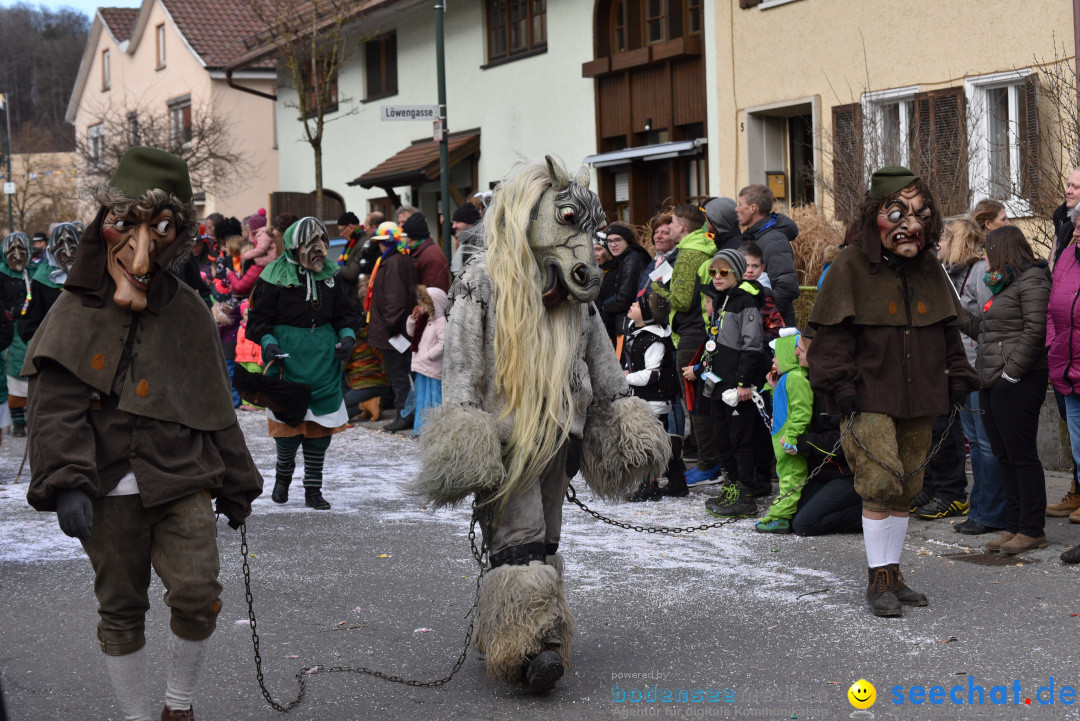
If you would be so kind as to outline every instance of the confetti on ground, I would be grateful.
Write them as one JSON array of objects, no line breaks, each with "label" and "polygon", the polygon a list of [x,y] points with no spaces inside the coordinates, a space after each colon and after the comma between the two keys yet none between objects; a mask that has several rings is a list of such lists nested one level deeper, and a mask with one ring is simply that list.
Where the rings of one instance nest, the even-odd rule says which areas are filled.
[{"label": "confetti on ground", "polygon": [[390,554],[381,554],[377,557],[380,558],[389,558],[391,557]]},{"label": "confetti on ground", "polygon": [[428,628],[418,628],[414,630],[414,633],[428,633],[432,631],[432,629]]},{"label": "confetti on ground", "polygon": [[937,643],[945,643],[956,642],[958,641],[957,637],[953,636],[952,636],[948,638],[935,641]]},{"label": "confetti on ground", "polygon": [[235,622],[236,625],[248,626],[249,628],[251,625],[251,623],[249,619],[240,619]]},{"label": "confetti on ground", "polygon": [[286,658],[293,659],[297,659],[298,657],[298,655],[294,654],[295,655],[290,655],[286,656]]}]

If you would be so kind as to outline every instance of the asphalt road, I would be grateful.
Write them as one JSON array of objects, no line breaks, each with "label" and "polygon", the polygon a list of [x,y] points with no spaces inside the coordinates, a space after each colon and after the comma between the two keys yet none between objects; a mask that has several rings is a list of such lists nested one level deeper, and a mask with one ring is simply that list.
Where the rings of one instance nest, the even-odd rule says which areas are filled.
[{"label": "asphalt road", "polygon": [[[907,581],[932,599],[928,608],[909,609],[903,619],[875,619],[864,609],[865,561],[861,535],[804,538],[757,535],[748,520],[720,529],[674,537],[630,532],[604,525],[568,505],[563,536],[568,598],[577,618],[573,666],[553,693],[533,698],[487,679],[475,650],[452,681],[441,688],[413,688],[361,675],[319,672],[307,676],[308,694],[288,718],[304,720],[387,719],[503,719],[708,718],[841,719],[853,713],[846,690],[862,677],[878,690],[871,714],[883,719],[1077,719],[1066,685],[1080,690],[1076,649],[1080,643],[1079,569],[1061,566],[1057,554],[1080,539],[1080,527],[1048,518],[1049,548],[999,567],[953,559],[986,539],[955,535],[949,521],[913,522],[903,561]],[[253,592],[268,688],[279,702],[296,697],[295,672],[308,665],[361,665],[425,681],[446,675],[462,647],[478,571],[469,551],[466,509],[431,512],[402,491],[417,468],[417,445],[367,427],[336,435],[327,457],[326,496],[334,508],[323,513],[302,508],[302,492],[281,508],[260,497],[249,522]],[[7,437],[0,448],[0,580],[0,674],[11,720],[120,719],[96,642],[91,570],[77,542],[60,534],[53,515],[36,513],[25,504],[26,481],[12,485],[24,444]],[[219,522],[224,607],[195,704],[196,719],[280,719],[264,700],[256,682],[237,534]],[[596,504],[578,480],[579,496],[616,517],[645,525],[694,525],[715,520],[702,506],[711,489],[695,490],[689,498],[646,504]],[[152,690],[162,699],[165,686],[167,613],[155,578],[147,630]],[[258,466],[272,479],[273,453],[261,417],[243,413],[242,421]],[[1047,496],[1056,501],[1068,481],[1062,474],[1049,474]],[[686,702],[662,703],[664,689],[686,689]]]}]

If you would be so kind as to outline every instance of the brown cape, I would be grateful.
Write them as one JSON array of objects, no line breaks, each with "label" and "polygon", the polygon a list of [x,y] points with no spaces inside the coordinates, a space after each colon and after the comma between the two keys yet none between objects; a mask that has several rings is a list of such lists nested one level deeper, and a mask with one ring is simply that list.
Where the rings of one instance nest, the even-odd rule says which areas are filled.
[{"label": "brown cape", "polygon": [[126,370],[118,409],[127,413],[181,424],[200,431],[219,431],[233,426],[237,421],[219,334],[206,306],[194,291],[182,283],[177,283],[173,298],[158,312],[145,311],[134,316],[109,300],[98,307],[85,304],[83,296],[64,290],[33,337],[21,372],[28,377],[37,374],[39,360],[47,358],[61,365],[80,380],[103,394],[110,394],[128,336],[130,324],[136,317],[140,323],[132,362]]}]

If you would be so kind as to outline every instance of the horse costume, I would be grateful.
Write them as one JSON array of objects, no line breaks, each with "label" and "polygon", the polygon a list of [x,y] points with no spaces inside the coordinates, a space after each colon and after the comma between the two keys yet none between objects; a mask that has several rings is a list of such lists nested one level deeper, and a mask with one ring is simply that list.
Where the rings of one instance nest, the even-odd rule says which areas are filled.
[{"label": "horse costume", "polygon": [[452,287],[444,356],[443,404],[429,416],[423,438],[422,471],[416,486],[435,506],[452,505],[475,493],[491,566],[481,583],[475,645],[485,654],[488,675],[538,693],[553,686],[569,663],[573,621],[563,593],[562,560],[557,554],[561,529],[561,507],[569,481],[579,470],[600,498],[622,499],[650,474],[662,473],[671,452],[667,435],[644,401],[632,397],[602,322],[592,303],[602,282],[592,249],[593,233],[605,218],[597,196],[588,189],[588,174],[584,169],[573,179],[548,156],[546,163],[519,164],[499,186],[484,220],[462,240],[477,248]]}]

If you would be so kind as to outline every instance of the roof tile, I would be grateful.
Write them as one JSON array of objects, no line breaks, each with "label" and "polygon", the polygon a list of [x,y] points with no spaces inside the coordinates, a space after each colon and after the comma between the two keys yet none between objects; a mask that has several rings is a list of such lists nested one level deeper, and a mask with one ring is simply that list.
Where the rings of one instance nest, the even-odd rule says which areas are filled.
[{"label": "roof tile", "polygon": [[[192,48],[203,60],[209,69],[224,68],[248,50],[243,41],[264,26],[249,5],[243,0],[159,0],[165,6],[179,30]],[[268,58],[249,66],[260,69],[269,69],[275,67],[274,58]]]},{"label": "roof tile", "polygon": [[139,12],[139,8],[129,8],[101,7],[98,11],[107,27],[118,43],[122,43],[130,38],[132,30]]}]

